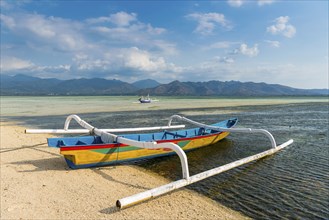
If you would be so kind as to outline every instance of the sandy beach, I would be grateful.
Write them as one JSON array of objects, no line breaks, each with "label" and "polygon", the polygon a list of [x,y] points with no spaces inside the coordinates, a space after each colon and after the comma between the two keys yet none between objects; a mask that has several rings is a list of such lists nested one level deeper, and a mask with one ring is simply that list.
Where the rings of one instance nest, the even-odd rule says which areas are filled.
[{"label": "sandy beach", "polygon": [[[220,204],[209,198],[194,191],[185,188],[123,210],[118,210],[115,205],[116,200],[168,183],[168,179],[142,167],[133,165],[121,165],[90,169],[70,170],[66,164],[58,149],[49,148],[46,143],[46,139],[49,135],[36,134],[28,135],[23,132],[27,128],[35,128],[35,125],[20,121],[19,117],[26,118],[34,118],[38,121],[38,116],[58,114],[68,115],[82,109],[84,113],[102,111],[136,111],[170,109],[177,107],[181,102],[186,109],[177,109],[177,114],[192,115],[224,114],[232,110],[220,108],[227,106],[262,105],[313,102],[325,102],[327,99],[284,99],[218,100],[214,99],[196,100],[182,100],[170,99],[148,105],[133,105],[122,109],[118,107],[130,103],[132,99],[121,100],[121,97],[90,98],[80,97],[67,97],[38,97],[32,99],[28,97],[1,97],[1,137],[0,141],[1,177],[1,219],[207,219],[247,219],[243,215]],[[215,108],[203,111],[201,104]],[[55,108],[61,104],[62,99],[66,104],[66,108]],[[84,108],[78,108],[83,104]],[[64,117],[60,115],[59,119]]]},{"label": "sandy beach", "polygon": [[132,219],[245,219],[248,218],[206,197],[187,189],[183,189],[123,210],[118,210],[115,206],[116,200],[169,182],[168,180],[156,174],[136,166],[130,165],[115,166],[92,169],[71,170],[67,166],[63,158],[56,149],[47,147],[46,142],[47,135],[30,135],[24,134],[24,127],[8,122],[1,122],[1,219]]}]

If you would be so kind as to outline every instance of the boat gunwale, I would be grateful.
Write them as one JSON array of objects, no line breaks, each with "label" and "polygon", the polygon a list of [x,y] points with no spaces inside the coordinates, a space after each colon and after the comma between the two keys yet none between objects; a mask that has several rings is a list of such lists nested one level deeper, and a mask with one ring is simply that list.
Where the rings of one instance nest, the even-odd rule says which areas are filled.
[{"label": "boat gunwale", "polygon": [[[81,150],[103,149],[110,148],[114,148],[130,146],[130,145],[123,144],[119,143],[113,143],[109,144],[95,144],[81,145],[77,145],[65,146],[63,145],[59,147],[61,152],[62,151]],[[208,134],[203,135],[199,135],[192,137],[184,138],[180,138],[174,139],[154,141],[155,142],[160,143],[164,143],[169,142],[176,143],[182,141],[194,140],[198,139],[207,138],[214,136],[217,136],[223,133],[227,133],[224,131],[219,131],[219,132]]]}]

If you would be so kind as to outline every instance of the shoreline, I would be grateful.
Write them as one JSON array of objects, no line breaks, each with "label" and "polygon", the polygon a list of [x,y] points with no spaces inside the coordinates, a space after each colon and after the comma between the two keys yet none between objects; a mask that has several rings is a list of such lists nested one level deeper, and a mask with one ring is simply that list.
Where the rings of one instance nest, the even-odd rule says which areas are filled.
[{"label": "shoreline", "polygon": [[317,97],[279,98],[275,97],[261,98],[216,98],[212,97],[208,98],[196,99],[185,97],[178,98],[172,97],[164,97],[157,102],[147,103],[145,104],[135,103],[135,97],[108,96],[100,97],[87,97],[83,96],[73,97],[34,97],[33,100],[29,97],[14,97],[0,96],[1,106],[1,115],[5,117],[8,116],[42,116],[53,115],[51,116],[70,114],[100,113],[111,112],[153,111],[162,110],[170,110],[195,109],[213,108],[234,107],[270,105],[293,104],[297,104],[314,102],[328,102],[328,97]]},{"label": "shoreline", "polygon": [[185,188],[119,211],[115,206],[116,200],[170,182],[165,178],[145,169],[132,165],[122,165],[88,169],[72,170],[67,167],[63,157],[59,154],[58,149],[47,147],[45,138],[50,136],[42,134],[32,135],[23,134],[25,127],[17,125],[12,121],[0,122],[1,130],[1,150],[0,154],[1,162],[1,219],[54,219],[71,218],[80,219],[84,218],[91,219],[111,218],[116,219],[161,219],[168,218],[172,219],[191,218],[249,219],[240,213],[230,209],[200,194]]}]

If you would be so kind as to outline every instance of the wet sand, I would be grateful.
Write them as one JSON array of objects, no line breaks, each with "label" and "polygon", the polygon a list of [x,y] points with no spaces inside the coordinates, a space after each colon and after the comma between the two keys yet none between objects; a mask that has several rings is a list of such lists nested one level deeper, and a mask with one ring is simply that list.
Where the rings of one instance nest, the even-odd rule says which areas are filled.
[{"label": "wet sand", "polygon": [[168,180],[156,174],[136,166],[130,165],[113,166],[93,169],[72,170],[68,168],[63,158],[56,149],[47,147],[46,138],[50,135],[27,135],[23,133],[25,128],[9,122],[1,122],[1,150],[0,154],[1,160],[1,219],[132,219],[246,219],[246,217],[206,197],[185,188],[149,201],[119,211],[115,206],[115,200],[168,183]]}]

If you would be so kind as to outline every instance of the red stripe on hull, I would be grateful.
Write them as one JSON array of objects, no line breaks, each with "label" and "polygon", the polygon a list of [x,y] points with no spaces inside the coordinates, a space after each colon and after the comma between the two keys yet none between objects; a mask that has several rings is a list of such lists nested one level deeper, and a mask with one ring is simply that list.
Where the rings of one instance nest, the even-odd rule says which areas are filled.
[{"label": "red stripe on hull", "polygon": [[[60,147],[60,151],[80,150],[101,149],[106,148],[111,148],[124,147],[129,145],[121,144],[99,144],[97,145],[90,145],[72,146],[67,146],[69,147],[64,146]],[[191,138],[184,138],[168,140],[160,140],[155,142],[160,143],[170,142],[175,143],[182,141],[193,140],[210,137],[215,136],[216,136],[222,133],[227,133],[225,132],[220,132],[218,133],[208,135],[200,136],[199,136]]]}]

